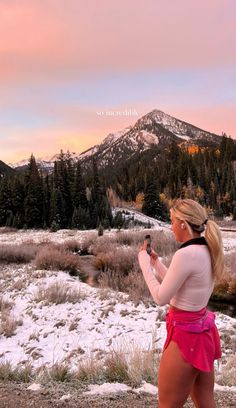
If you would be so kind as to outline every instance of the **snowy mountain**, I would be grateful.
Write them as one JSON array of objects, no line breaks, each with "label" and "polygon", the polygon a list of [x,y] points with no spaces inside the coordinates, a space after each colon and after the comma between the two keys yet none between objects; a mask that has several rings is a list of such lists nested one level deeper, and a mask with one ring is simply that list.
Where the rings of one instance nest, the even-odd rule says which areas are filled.
[{"label": "snowy mountain", "polygon": [[3,175],[8,174],[13,174],[14,172],[13,168],[2,161],[0,159],[0,179]]},{"label": "snowy mountain", "polygon": [[145,151],[154,147],[161,152],[164,148],[168,148],[174,141],[183,148],[195,145],[201,147],[210,146],[216,146],[220,144],[222,137],[218,135],[205,131],[162,112],[158,110],[154,110],[138,120],[133,127],[127,128],[122,132],[109,135],[101,144],[90,149],[78,156],[79,160],[83,161],[85,165],[95,156],[97,159],[100,167],[113,166],[118,163],[124,162],[129,158],[137,153],[141,154]]},{"label": "snowy mountain", "polygon": [[[203,147],[210,146],[216,146],[220,144],[221,140],[221,136],[203,130],[193,125],[173,117],[159,110],[154,110],[139,119],[134,126],[126,128],[123,130],[115,133],[111,133],[99,144],[79,154],[71,153],[71,157],[73,161],[80,160],[86,167],[86,163],[89,167],[92,158],[96,157],[101,168],[123,162],[135,154],[143,152],[154,147],[160,150],[169,147],[172,142],[175,142],[183,148],[194,145]],[[60,156],[57,154],[50,158],[40,159],[37,160],[38,165],[42,170],[47,171],[52,170],[55,161]],[[28,162],[28,160],[11,165],[13,168],[22,169]]]}]

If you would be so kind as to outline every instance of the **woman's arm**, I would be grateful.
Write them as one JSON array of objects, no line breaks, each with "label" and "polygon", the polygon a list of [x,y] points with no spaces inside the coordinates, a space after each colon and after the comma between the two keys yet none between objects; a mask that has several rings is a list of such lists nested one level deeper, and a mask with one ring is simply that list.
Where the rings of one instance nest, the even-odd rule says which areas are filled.
[{"label": "woman's arm", "polygon": [[143,273],[144,278],[155,302],[160,305],[164,305],[170,302],[172,298],[176,293],[183,283],[189,274],[191,269],[189,268],[188,261],[184,255],[184,251],[180,250],[175,253],[173,257],[169,268],[165,271],[165,275],[162,283],[160,284],[157,280],[152,271],[152,267],[150,261],[150,257],[144,249],[139,252],[139,263]]},{"label": "woman's arm", "polygon": [[168,269],[159,259],[158,256],[153,264],[152,264],[155,270],[157,275],[162,279],[160,280],[163,280],[165,276]]}]

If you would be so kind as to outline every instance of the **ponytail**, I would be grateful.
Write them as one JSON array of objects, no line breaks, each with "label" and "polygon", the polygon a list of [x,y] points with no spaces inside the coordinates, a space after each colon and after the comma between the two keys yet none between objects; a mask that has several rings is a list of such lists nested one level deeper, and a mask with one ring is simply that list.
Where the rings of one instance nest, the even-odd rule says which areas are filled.
[{"label": "ponytail", "polygon": [[220,230],[218,226],[215,222],[211,220],[207,220],[207,223],[205,229],[205,237],[210,252],[211,258],[213,275],[216,280],[218,280],[222,275],[224,271],[224,259],[223,246],[221,234]]}]

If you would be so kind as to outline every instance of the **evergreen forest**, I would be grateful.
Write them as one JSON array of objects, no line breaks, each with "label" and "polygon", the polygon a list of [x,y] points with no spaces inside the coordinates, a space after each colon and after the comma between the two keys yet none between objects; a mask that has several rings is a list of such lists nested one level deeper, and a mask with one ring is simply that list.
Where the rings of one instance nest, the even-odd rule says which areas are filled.
[{"label": "evergreen forest", "polygon": [[104,228],[117,227],[116,221],[120,224],[120,220],[113,217],[107,191],[113,192],[115,196],[126,202],[132,202],[146,214],[152,217],[162,220],[168,219],[168,206],[175,198],[182,197],[195,199],[205,206],[212,215],[219,217],[231,214],[236,220],[236,145],[232,139],[224,135],[221,142],[220,146],[191,149],[182,149],[175,143],[160,152],[155,146],[141,154],[136,154],[115,167],[99,169],[99,162],[96,158],[90,159],[89,166],[79,162],[73,163],[69,153],[61,153],[54,165],[53,173],[44,175],[38,169],[33,154],[31,157],[26,171],[2,176],[0,180],[0,226],[8,226],[18,228],[49,228],[54,231],[60,228],[93,229],[100,226]]}]

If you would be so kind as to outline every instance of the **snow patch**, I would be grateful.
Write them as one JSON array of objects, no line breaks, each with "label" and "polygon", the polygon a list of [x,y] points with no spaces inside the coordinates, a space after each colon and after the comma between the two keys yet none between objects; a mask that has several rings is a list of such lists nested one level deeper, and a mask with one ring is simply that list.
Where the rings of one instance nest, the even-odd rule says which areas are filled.
[{"label": "snow patch", "polygon": [[115,393],[119,393],[123,392],[132,391],[132,388],[124,384],[118,383],[105,383],[101,385],[89,385],[90,391],[84,392],[85,395],[101,395]]},{"label": "snow patch", "polygon": [[39,391],[41,388],[41,384],[35,383],[34,383],[28,387],[27,390],[35,391]]}]

